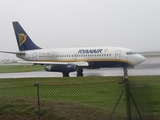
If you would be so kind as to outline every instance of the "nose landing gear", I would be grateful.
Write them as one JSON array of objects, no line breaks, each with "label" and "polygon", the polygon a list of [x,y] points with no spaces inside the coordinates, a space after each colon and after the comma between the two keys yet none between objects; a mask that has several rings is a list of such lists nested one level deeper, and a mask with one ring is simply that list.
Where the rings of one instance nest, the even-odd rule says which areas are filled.
[{"label": "nose landing gear", "polygon": [[124,82],[124,80],[128,79],[128,71],[127,67],[123,67],[124,76],[122,77],[122,81],[119,82],[119,84],[123,84]]},{"label": "nose landing gear", "polygon": [[124,78],[127,78],[128,76],[128,71],[127,67],[125,67],[123,68],[124,74]]}]

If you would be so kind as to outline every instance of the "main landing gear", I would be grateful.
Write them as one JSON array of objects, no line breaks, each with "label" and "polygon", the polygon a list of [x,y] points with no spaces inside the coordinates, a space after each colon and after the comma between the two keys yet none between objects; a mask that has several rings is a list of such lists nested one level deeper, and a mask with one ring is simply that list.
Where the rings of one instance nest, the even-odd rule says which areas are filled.
[{"label": "main landing gear", "polygon": [[[128,71],[127,67],[123,67],[124,76],[123,77],[121,82],[118,83],[123,83],[124,81],[123,80],[128,78]],[[78,68],[77,73],[77,77],[83,77],[83,69],[82,68]],[[63,73],[63,77],[69,77],[69,72],[63,72],[62,75]]]},{"label": "main landing gear", "polygon": [[[77,73],[77,77],[83,77],[83,69],[82,68],[78,68]],[[69,77],[69,72],[62,72],[64,78],[65,77]]]},{"label": "main landing gear", "polygon": [[63,77],[69,77],[69,72],[63,72],[62,75],[63,73]]},{"label": "main landing gear", "polygon": [[78,68],[77,73],[77,77],[83,77],[83,69],[82,68]]}]

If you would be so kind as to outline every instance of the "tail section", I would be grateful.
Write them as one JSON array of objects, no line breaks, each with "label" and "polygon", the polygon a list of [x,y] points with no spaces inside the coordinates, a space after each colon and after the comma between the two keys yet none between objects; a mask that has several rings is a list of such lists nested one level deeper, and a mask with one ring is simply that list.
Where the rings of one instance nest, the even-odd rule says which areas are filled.
[{"label": "tail section", "polygon": [[13,22],[13,25],[14,29],[17,42],[19,50],[20,51],[32,50],[37,49],[42,49],[36,45],[30,38],[18,22]]}]

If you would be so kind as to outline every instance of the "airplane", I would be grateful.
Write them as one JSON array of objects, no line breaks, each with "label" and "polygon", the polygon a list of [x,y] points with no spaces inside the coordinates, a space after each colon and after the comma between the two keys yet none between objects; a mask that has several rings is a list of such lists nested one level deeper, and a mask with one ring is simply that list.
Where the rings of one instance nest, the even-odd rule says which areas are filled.
[{"label": "airplane", "polygon": [[20,63],[27,63],[37,65],[43,65],[46,71],[55,72],[61,72],[63,75],[63,77],[69,77],[69,73],[72,72],[77,72],[77,76],[83,76],[83,69],[89,69],[110,68],[123,68],[124,72],[124,76],[128,76],[127,69],[129,68],[133,68],[134,66],[139,64],[145,61],[145,57],[137,53],[133,50],[127,48],[119,47],[87,47],[67,48],[55,48],[45,49],[38,46],[32,41],[28,35],[17,21],[13,21],[13,26],[18,46],[19,51],[15,52],[5,51],[0,51],[0,52],[14,54],[19,58],[26,60]]}]

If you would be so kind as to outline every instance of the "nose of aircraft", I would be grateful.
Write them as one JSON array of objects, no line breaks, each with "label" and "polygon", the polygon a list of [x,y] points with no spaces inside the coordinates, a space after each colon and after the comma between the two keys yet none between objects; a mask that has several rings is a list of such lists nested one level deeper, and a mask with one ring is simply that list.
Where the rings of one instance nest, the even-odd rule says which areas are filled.
[{"label": "nose of aircraft", "polygon": [[140,55],[139,55],[137,61],[138,65],[139,64],[145,61],[146,59],[144,56]]}]

